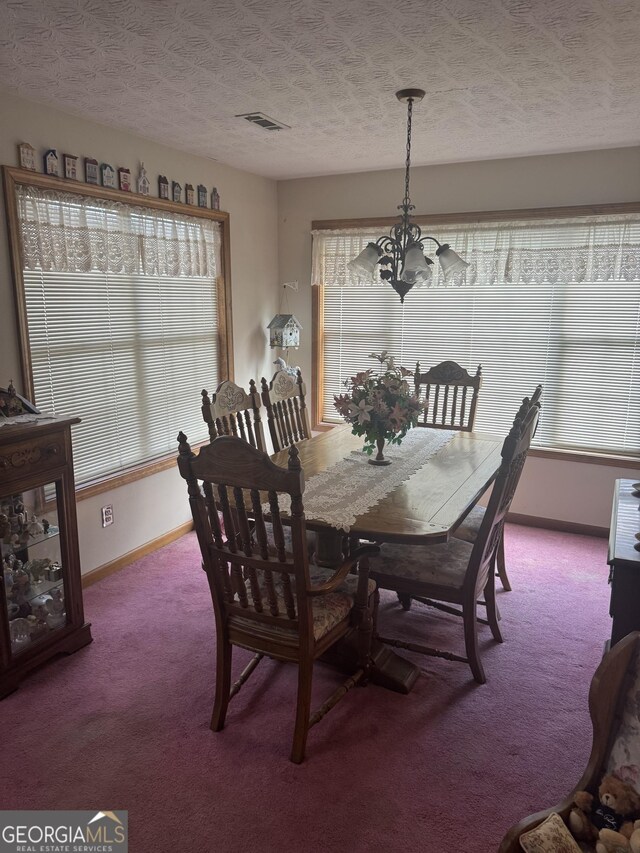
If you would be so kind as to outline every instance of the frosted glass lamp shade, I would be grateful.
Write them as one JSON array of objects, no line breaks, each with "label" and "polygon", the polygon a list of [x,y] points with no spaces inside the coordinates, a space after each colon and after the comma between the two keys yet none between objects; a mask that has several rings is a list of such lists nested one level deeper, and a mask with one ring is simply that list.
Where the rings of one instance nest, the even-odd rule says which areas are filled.
[{"label": "frosted glass lamp shade", "polygon": [[431,272],[427,261],[423,253],[421,246],[417,243],[410,243],[406,252],[404,266],[401,276],[401,280],[413,284],[421,282],[426,282],[431,276]]},{"label": "frosted glass lamp shade", "polygon": [[439,259],[445,280],[448,280],[453,274],[464,271],[470,264],[465,261],[454,251],[447,244],[443,244],[437,249],[436,253]]},{"label": "frosted glass lamp shade", "polygon": [[362,276],[372,276],[375,270],[376,265],[382,253],[381,249],[374,243],[370,242],[357,257],[348,263],[348,266],[351,271]]}]

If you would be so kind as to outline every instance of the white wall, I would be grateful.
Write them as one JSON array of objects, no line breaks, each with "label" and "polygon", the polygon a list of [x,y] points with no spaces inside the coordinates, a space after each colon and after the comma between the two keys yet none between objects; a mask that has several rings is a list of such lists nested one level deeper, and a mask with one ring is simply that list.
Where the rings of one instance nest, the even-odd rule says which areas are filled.
[{"label": "white wall", "polygon": [[[231,260],[235,377],[240,384],[272,373],[271,354],[264,329],[276,311],[279,297],[277,271],[277,188],[275,182],[224,166],[214,161],[189,155],[104,125],[94,123],[0,92],[0,163],[17,166],[17,143],[28,141],[41,153],[51,146],[59,151],[95,157],[99,161],[130,168],[135,178],[142,159],[152,182],[152,196],[157,194],[156,175],[163,174],[182,183],[203,184],[210,190],[215,184],[221,196],[221,207],[230,213]],[[177,527],[190,518],[185,486],[176,469],[172,469],[77,503],[82,570],[86,572],[113,560]],[[18,391],[23,391],[4,211],[3,206],[0,217],[0,296],[0,387],[13,378]],[[100,521],[100,505],[113,503],[115,524],[103,531]],[[192,400],[193,406],[199,406],[200,400]]]},{"label": "white wall", "polygon": [[[411,172],[411,194],[417,213],[449,213],[636,201],[640,200],[640,147],[416,168]],[[300,292],[289,295],[291,308],[303,325],[303,343],[296,356],[305,376],[311,379],[311,221],[325,219],[342,219],[396,215],[403,191],[403,170],[385,171],[282,181],[278,183],[279,240],[279,270],[282,281],[299,280]],[[623,476],[640,478],[639,471],[532,457],[528,461],[513,507],[513,512],[601,527],[608,527],[614,478]],[[363,320],[367,309],[363,304]]]}]

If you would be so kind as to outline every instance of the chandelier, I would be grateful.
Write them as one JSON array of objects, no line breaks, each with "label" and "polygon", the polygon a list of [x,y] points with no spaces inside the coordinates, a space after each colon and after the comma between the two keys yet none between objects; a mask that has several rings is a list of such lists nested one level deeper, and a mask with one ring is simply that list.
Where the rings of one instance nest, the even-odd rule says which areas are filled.
[{"label": "chandelier", "polygon": [[425,241],[431,241],[437,245],[435,253],[438,258],[446,281],[455,273],[462,271],[470,265],[456,254],[448,244],[441,244],[434,237],[423,236],[420,227],[411,220],[411,211],[415,209],[409,195],[412,114],[414,100],[420,102],[426,94],[422,89],[402,89],[395,94],[399,101],[407,104],[407,126],[405,192],[404,198],[398,209],[402,211],[400,222],[393,227],[388,235],[381,236],[376,242],[369,242],[365,248],[348,266],[357,274],[368,277],[373,275],[378,264],[380,279],[388,282],[399,295],[402,303],[406,294],[414,285],[427,282],[431,277],[429,266],[435,262],[425,254]]}]

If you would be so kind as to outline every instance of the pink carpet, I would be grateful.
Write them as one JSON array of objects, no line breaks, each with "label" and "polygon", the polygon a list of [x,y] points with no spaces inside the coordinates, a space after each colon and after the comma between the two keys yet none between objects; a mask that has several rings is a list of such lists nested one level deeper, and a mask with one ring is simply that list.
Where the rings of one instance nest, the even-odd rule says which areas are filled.
[{"label": "pink carpet", "polygon": [[[209,594],[193,533],[85,591],[86,612],[93,625],[94,643],[72,656],[58,659],[31,675],[16,692],[0,703],[1,728],[0,807],[27,809],[128,809],[132,853],[222,853],[418,851],[492,853],[512,822],[559,799],[576,783],[587,761],[591,740],[586,693],[610,629],[605,541],[511,525],[506,532],[507,559],[514,592],[498,594],[505,643],[497,646],[483,627],[481,645],[488,683],[476,686],[466,665],[415,656],[424,672],[410,696],[402,696],[374,686],[354,690],[310,733],[306,763],[297,767],[288,761],[293,723],[296,668],[265,660],[231,705],[225,731],[215,735],[208,727],[214,692],[214,630]],[[381,605],[381,630],[418,636],[428,628],[434,643],[462,642],[461,623],[443,614],[427,616],[420,605],[405,614],[388,593]],[[316,678],[317,697],[324,698],[338,678],[327,666],[319,665]],[[249,656],[239,650],[234,661],[238,672]]]}]

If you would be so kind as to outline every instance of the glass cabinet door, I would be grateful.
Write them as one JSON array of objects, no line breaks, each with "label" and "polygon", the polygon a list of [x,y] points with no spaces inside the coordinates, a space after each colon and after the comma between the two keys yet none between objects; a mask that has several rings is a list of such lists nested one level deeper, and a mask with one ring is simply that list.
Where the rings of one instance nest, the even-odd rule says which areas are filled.
[{"label": "glass cabinet door", "polygon": [[12,658],[19,655],[67,625],[65,598],[65,571],[61,549],[58,506],[55,483],[24,492],[0,497],[0,547],[11,652]]}]

